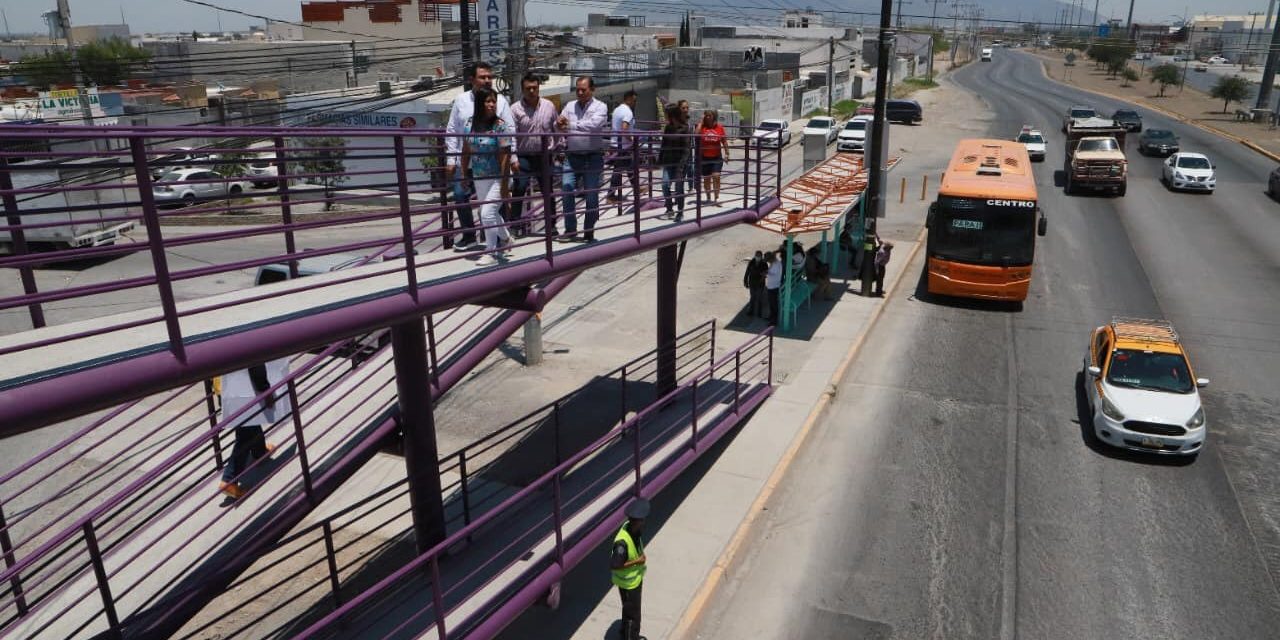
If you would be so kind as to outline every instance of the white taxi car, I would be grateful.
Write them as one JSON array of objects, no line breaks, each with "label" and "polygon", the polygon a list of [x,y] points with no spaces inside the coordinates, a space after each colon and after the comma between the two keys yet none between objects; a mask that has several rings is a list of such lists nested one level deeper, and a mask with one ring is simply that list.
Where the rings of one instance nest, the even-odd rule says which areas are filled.
[{"label": "white taxi car", "polygon": [[1116,317],[1108,324],[1093,331],[1084,359],[1084,382],[1094,433],[1101,442],[1115,447],[1158,454],[1195,456],[1202,450],[1206,437],[1206,420],[1198,390],[1210,384],[1207,379],[1194,377],[1183,346],[1170,323],[1162,320]]}]

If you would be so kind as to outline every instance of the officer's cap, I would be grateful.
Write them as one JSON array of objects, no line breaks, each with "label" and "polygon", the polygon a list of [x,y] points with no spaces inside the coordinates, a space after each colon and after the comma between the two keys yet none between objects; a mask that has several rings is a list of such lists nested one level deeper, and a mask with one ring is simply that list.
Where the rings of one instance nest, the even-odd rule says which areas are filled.
[{"label": "officer's cap", "polygon": [[638,498],[631,502],[626,509],[626,516],[630,519],[644,519],[649,515],[650,509],[650,504],[648,500],[642,498]]}]

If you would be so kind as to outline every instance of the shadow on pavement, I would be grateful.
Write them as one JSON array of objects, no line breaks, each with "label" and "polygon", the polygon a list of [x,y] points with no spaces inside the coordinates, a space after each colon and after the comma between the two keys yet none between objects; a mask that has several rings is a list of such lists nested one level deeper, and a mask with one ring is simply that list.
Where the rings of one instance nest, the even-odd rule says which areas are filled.
[{"label": "shadow on pavement", "polygon": [[927,264],[919,273],[915,290],[911,297],[916,300],[933,305],[968,310],[1007,313],[1020,313],[1023,309],[1023,301],[1012,302],[950,297],[936,294],[929,292],[927,288]]}]

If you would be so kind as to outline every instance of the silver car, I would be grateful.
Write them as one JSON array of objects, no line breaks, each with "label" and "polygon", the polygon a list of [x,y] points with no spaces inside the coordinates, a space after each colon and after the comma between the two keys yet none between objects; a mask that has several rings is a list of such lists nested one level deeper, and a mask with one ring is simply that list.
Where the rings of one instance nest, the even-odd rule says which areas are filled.
[{"label": "silver car", "polygon": [[152,187],[153,196],[157,204],[185,206],[198,202],[237,196],[243,192],[244,186],[241,182],[227,179],[217,172],[207,169],[196,168],[174,170],[162,174]]}]

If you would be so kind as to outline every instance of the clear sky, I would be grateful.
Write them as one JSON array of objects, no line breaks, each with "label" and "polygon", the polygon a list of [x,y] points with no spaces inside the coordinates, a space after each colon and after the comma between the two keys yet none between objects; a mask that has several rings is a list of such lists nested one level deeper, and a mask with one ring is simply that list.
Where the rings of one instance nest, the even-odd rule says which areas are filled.
[{"label": "clear sky", "polygon": [[[214,10],[185,3],[178,0],[69,0],[73,24],[119,23],[122,9],[125,19],[136,33],[165,31],[172,32],[193,30],[214,31],[219,20]],[[1136,0],[1135,20],[1165,21],[1172,14],[1218,13],[1243,14],[1252,11],[1266,12],[1268,0]],[[0,0],[11,31],[43,33],[46,28],[39,14],[56,8],[56,0]],[[586,7],[559,0],[551,4],[530,0],[528,7],[529,19],[534,22],[583,23],[587,12],[606,12],[607,8],[594,2]],[[301,0],[211,0],[212,3],[288,20],[299,21]],[[221,23],[224,30],[240,30],[261,22],[222,11]],[[1104,16],[1113,15],[1123,18],[1128,8],[1128,0],[1101,0],[1099,13]],[[748,4],[771,5],[768,0],[748,0]],[[1085,0],[1087,10],[1092,13],[1092,2]],[[814,2],[813,7],[821,11],[824,4]]]}]

